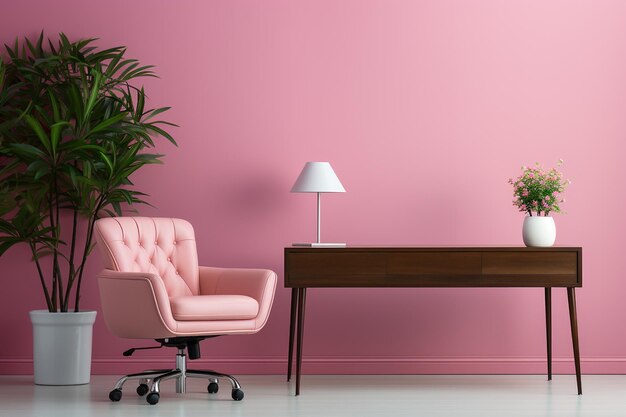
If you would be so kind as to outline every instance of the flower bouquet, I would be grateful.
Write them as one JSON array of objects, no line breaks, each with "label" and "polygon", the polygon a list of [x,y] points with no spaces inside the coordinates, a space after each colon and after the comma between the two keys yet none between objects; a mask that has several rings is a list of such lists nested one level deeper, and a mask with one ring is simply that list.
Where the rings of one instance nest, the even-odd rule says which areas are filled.
[{"label": "flower bouquet", "polygon": [[[509,183],[513,185],[515,199],[512,203],[522,212],[526,212],[530,216],[547,216],[552,212],[558,213],[561,212],[560,204],[566,201],[561,196],[566,187],[571,181],[563,179],[563,175],[555,167],[547,171],[541,166],[537,162],[534,167],[522,167],[522,174],[515,180],[509,178]],[[560,159],[557,166],[561,166],[564,160]]]},{"label": "flower bouquet", "polygon": [[[514,199],[513,203],[520,211],[528,214],[524,221],[522,234],[524,243],[528,246],[539,247],[548,247],[554,244],[556,237],[556,228],[553,218],[548,215],[552,212],[558,213],[562,211],[560,205],[564,200],[562,194],[571,181],[563,179],[563,174],[555,168],[546,171],[540,164],[536,163],[533,167],[522,166],[522,174],[516,179],[509,179],[509,183],[514,187]],[[557,166],[561,166],[564,160],[560,159]]]}]

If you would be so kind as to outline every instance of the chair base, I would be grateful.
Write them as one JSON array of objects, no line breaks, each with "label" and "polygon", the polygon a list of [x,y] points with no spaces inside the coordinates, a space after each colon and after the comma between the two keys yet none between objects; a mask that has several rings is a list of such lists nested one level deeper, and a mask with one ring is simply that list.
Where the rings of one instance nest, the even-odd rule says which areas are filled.
[{"label": "chair base", "polygon": [[172,379],[176,379],[176,393],[186,393],[186,379],[190,377],[193,378],[205,378],[209,380],[209,384],[207,390],[211,393],[216,393],[218,389],[219,378],[228,380],[232,387],[232,398],[237,401],[243,399],[243,392],[239,383],[234,376],[209,370],[195,370],[187,369],[186,364],[186,356],[184,348],[178,348],[178,352],[176,356],[176,369],[171,369],[149,370],[143,372],[130,374],[124,376],[119,379],[115,385],[114,389],[110,392],[109,397],[112,401],[119,401],[121,398],[123,385],[129,380],[139,380],[139,385],[136,393],[142,396],[147,394],[146,400],[151,404],[155,404],[158,402],[161,382],[167,380]]}]

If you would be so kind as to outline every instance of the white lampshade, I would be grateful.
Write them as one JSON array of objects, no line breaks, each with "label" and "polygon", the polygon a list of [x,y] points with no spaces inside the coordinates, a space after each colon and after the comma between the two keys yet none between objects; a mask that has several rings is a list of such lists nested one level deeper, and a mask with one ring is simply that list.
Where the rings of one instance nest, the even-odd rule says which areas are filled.
[{"label": "white lampshade", "polygon": [[307,162],[304,167],[292,188],[290,192],[318,192],[322,193],[331,192],[347,192],[336,175],[329,162]]}]

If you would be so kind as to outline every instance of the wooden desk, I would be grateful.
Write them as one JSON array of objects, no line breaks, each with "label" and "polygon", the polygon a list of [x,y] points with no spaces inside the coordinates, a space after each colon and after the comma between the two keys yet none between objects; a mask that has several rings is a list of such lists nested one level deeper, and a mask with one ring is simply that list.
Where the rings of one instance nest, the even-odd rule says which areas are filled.
[{"label": "wooden desk", "polygon": [[296,367],[296,395],[300,394],[300,384],[306,297],[307,288],[334,287],[543,287],[545,294],[548,381],[552,376],[551,327],[551,287],[567,287],[572,339],[578,394],[582,394],[582,388],[575,297],[575,287],[582,287],[582,247],[528,248],[524,247],[377,247],[315,248],[289,247],[284,249],[285,275],[285,288],[292,288],[288,368],[288,381],[291,377],[294,335],[297,340]]}]

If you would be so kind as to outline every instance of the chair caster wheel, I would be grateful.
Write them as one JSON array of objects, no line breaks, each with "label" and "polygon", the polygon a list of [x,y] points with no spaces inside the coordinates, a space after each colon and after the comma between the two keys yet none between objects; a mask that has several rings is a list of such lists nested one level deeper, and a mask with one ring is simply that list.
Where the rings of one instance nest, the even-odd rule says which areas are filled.
[{"label": "chair caster wheel", "polygon": [[244,397],[244,393],[242,390],[238,389],[233,389],[231,395],[232,399],[236,401],[241,401]]},{"label": "chair caster wheel", "polygon": [[147,384],[141,384],[137,387],[136,391],[139,396],[143,396],[147,394],[149,392],[149,388]]},{"label": "chair caster wheel", "polygon": [[160,395],[157,393],[151,393],[147,395],[146,400],[149,404],[154,405],[158,403]]},{"label": "chair caster wheel", "polygon": [[115,389],[109,392],[109,399],[114,402],[119,402],[122,397],[122,391],[119,389]]},{"label": "chair caster wheel", "polygon": [[209,382],[207,389],[208,393],[213,394],[218,392],[219,391],[219,387],[218,383],[212,382],[210,384]]}]

